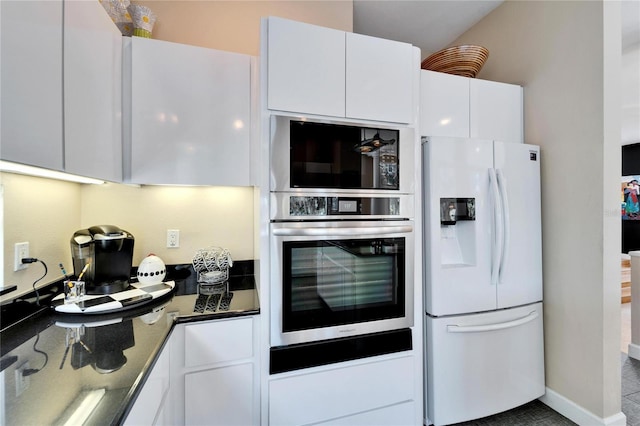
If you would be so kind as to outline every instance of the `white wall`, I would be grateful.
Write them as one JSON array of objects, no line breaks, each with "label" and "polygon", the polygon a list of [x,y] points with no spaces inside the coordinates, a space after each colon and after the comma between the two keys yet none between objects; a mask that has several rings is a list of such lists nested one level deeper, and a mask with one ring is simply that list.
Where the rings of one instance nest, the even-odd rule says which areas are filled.
[{"label": "white wall", "polygon": [[620,78],[620,6],[614,2],[518,1],[508,0],[451,45],[470,43],[486,46],[491,53],[479,78],[520,84],[524,86],[525,142],[541,145],[543,240],[543,260],[546,381],[548,388],[600,419],[618,415],[621,407],[620,370],[620,275],[619,267],[620,233],[618,181],[620,170],[620,99],[617,91]]},{"label": "white wall", "polygon": [[640,44],[635,44],[623,50],[622,55],[622,81],[624,90],[622,92],[622,130],[621,139],[623,145],[636,143],[640,143]]}]

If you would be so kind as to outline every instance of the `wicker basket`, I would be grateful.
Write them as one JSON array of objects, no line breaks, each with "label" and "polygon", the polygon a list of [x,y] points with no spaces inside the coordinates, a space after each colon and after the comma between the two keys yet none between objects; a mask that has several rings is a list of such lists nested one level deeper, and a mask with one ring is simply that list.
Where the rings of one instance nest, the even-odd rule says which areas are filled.
[{"label": "wicker basket", "polygon": [[473,45],[463,45],[446,48],[431,55],[422,61],[421,68],[427,70],[440,72],[475,78],[479,71],[480,71],[489,55],[489,51],[485,47]]}]

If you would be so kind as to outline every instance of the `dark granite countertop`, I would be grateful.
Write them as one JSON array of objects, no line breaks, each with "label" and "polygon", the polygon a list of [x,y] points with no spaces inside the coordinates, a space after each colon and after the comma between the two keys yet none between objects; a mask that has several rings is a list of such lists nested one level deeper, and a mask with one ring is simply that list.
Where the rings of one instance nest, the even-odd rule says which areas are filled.
[{"label": "dark granite countertop", "polygon": [[4,317],[10,317],[3,308],[3,330],[0,334],[0,367],[4,375],[4,421],[8,424],[65,424],[85,398],[99,398],[99,402],[84,424],[121,424],[129,411],[157,357],[176,323],[192,322],[259,314],[259,304],[251,261],[236,263],[226,284],[216,287],[202,287],[198,285],[191,265],[171,266],[166,280],[173,279],[176,283],[174,291],[146,305],[115,313],[97,315],[59,314],[48,308],[38,309],[21,300],[15,304],[27,317],[8,326]]}]

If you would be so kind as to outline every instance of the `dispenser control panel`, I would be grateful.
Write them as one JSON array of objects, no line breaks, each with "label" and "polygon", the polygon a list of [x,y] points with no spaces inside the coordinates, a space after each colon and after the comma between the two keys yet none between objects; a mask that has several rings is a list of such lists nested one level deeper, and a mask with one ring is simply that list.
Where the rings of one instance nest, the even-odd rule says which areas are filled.
[{"label": "dispenser control panel", "polygon": [[442,225],[455,225],[457,221],[475,221],[475,198],[440,198],[440,220]]}]

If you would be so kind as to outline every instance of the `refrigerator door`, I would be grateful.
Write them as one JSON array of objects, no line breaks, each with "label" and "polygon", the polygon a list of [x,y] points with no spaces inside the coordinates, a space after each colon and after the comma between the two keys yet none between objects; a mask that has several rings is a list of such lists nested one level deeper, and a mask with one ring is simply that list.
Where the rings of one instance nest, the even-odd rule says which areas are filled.
[{"label": "refrigerator door", "polygon": [[497,303],[498,308],[517,306],[542,301],[541,214],[540,183],[540,151],[538,146],[523,144],[494,142],[494,166],[502,199],[504,227],[503,255],[501,259],[498,278]]},{"label": "refrigerator door", "polygon": [[[491,283],[491,268],[494,251],[493,243],[494,219],[493,200],[490,190],[490,171],[493,165],[493,141],[458,138],[427,137],[423,139],[424,225],[425,302],[426,312],[435,316],[484,311],[496,309],[496,285]],[[468,201],[473,200],[474,206],[467,206]]]},{"label": "refrigerator door", "polygon": [[427,385],[426,394],[428,419],[436,426],[471,420],[501,412],[526,403],[543,395],[545,391],[544,375],[543,326],[542,302],[531,305],[479,314],[440,318],[427,317]]}]

